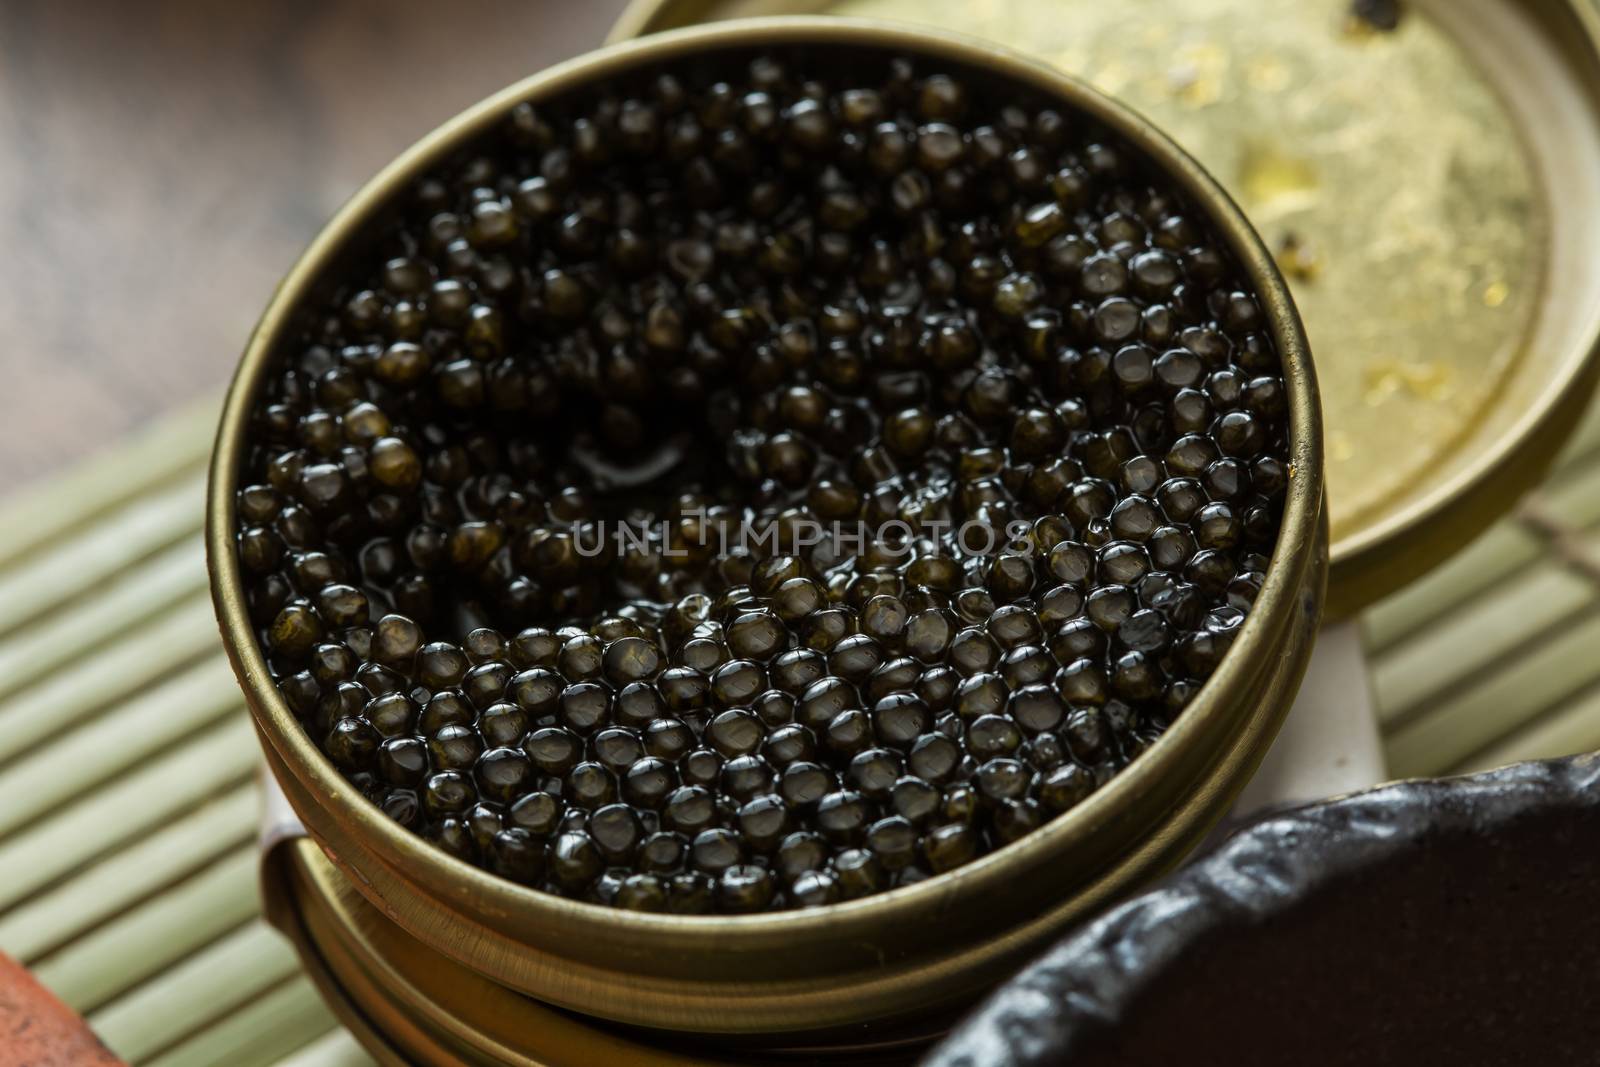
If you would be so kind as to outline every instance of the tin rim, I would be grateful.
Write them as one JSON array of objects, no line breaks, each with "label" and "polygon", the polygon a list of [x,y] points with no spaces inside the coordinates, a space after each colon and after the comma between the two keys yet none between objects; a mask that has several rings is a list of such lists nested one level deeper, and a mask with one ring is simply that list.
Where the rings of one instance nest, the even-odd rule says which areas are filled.
[{"label": "tin rim", "polygon": [[[1240,719],[1267,720],[1285,709],[1247,708],[1238,703],[1274,666],[1305,607],[1302,592],[1320,584],[1325,558],[1318,550],[1323,489],[1321,423],[1315,380],[1303,328],[1276,265],[1238,207],[1200,166],[1146,120],[1085,84],[1045,64],[964,36],[865,20],[789,17],[684,29],[610,47],[563,63],[503,90],[440,126],[382,170],[338,212],[280,284],[248,343],[225,403],[210,473],[206,538],[212,593],[226,648],[265,741],[301,786],[321,803],[318,815],[358,828],[363,844],[434,900],[451,901],[485,922],[561,931],[569,941],[628,945],[630,953],[719,951],[753,958],[812,939],[870,942],[887,920],[944,913],[963,903],[981,908],[984,895],[1114,824],[1154,786],[1192,774],[1195,755],[1224,743]],[[631,70],[711,52],[806,46],[838,46],[918,55],[1024,85],[1091,116],[1130,143],[1204,211],[1260,299],[1282,359],[1289,398],[1291,478],[1277,543],[1258,600],[1211,680],[1159,740],[1082,804],[1018,841],[951,872],[875,896],[816,909],[743,916],[680,916],[624,912],[523,887],[452,857],[387,818],[340,775],[307,735],[272,682],[250,621],[233,542],[235,497],[251,407],[293,313],[325,271],[406,184],[459,146],[485,133],[518,102],[555,96]]]}]

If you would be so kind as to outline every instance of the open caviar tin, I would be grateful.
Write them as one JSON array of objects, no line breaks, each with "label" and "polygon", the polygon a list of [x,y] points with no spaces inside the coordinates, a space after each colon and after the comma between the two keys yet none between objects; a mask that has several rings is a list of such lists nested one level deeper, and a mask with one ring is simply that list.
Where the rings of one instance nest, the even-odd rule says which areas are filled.
[{"label": "open caviar tin", "polygon": [[[449,122],[390,165],[339,213],[281,285],[250,342],[225,407],[212,469],[207,539],[213,591],[226,647],[259,731],[268,766],[320,853],[303,842],[279,847],[284,863],[268,865],[275,920],[298,938],[313,968],[351,1018],[398,1028],[438,998],[424,988],[436,967],[453,967],[495,991],[513,990],[541,1013],[557,1009],[590,1017],[585,1027],[616,1025],[693,1035],[718,1047],[793,1049],[861,1046],[863,1031],[922,1035],[1011,971],[1069,925],[1177,863],[1222,815],[1264,755],[1297,690],[1319,621],[1327,571],[1320,412],[1310,358],[1297,314],[1272,256],[1220,186],[1150,123],[1075,79],[1011,52],[943,33],[842,19],[783,18],[660,34],[572,60],[518,84]],[[272,682],[251,626],[233,541],[235,497],[251,407],[295,310],[401,187],[503,118],[518,102],[548,98],[641,67],[702,55],[802,44],[842,55],[851,50],[925,57],[974,78],[1005,78],[1109,127],[1153,164],[1201,211],[1256,293],[1285,368],[1292,470],[1276,547],[1255,605],[1216,671],[1170,728],[1132,763],[1078,806],[1019,841],[946,874],[865,899],[808,910],[740,916],[686,916],[622,912],[534,891],[457,860],[389,820],[341,776],[311,741]],[[487,1062],[566,1062],[537,1050],[547,1031],[532,1022],[516,1029],[522,1060],[485,1038]],[[418,951],[334,946],[339,928],[355,937],[379,922],[378,916]],[[479,1036],[496,1033],[495,1005],[456,999],[443,1011],[463,1013],[459,1026]],[[386,955],[413,981],[371,977]]]},{"label": "open caviar tin", "polygon": [[1140,110],[1184,146],[1236,197],[1284,268],[1316,355],[1327,424],[1327,474],[1332,534],[1329,616],[1347,615],[1415,578],[1462,547],[1537,484],[1592,394],[1600,339],[1600,151],[1600,8],[1590,0],[1078,0],[634,0],[611,32],[613,41],[725,18],[798,12],[904,20],[971,33],[1055,63]]}]

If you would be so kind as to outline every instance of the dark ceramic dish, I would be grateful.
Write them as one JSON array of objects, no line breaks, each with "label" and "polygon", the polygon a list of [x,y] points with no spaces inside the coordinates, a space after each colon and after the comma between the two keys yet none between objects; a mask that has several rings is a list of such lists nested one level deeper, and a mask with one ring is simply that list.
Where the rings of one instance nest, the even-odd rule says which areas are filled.
[{"label": "dark ceramic dish", "polygon": [[1600,1064],[1600,766],[1600,755],[1522,764],[1471,777],[1404,782],[1267,817],[1239,829],[1212,854],[1080,930],[1004,986],[924,1061],[925,1067],[1182,1064],[1186,1067],[1309,1067],[1396,1064],[1566,1067]]}]

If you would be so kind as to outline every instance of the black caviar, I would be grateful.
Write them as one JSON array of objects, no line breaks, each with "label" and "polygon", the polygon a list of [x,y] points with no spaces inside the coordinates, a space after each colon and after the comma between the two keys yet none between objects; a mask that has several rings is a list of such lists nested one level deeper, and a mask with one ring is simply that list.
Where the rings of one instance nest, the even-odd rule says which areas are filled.
[{"label": "black caviar", "polygon": [[516,107],[496,131],[413,186],[330,297],[311,308],[260,393],[238,507],[238,549],[261,642],[284,698],[328,756],[386,814],[458,857],[544,891],[637,910],[742,912],[828,904],[923,880],[1006,844],[1081,802],[1158,737],[1216,668],[1262,585],[1287,489],[1285,384],[1261,308],[1198,210],[1107,130],[1008,86],[883,56],[792,53],[714,59],[617,83],[615,92]]}]

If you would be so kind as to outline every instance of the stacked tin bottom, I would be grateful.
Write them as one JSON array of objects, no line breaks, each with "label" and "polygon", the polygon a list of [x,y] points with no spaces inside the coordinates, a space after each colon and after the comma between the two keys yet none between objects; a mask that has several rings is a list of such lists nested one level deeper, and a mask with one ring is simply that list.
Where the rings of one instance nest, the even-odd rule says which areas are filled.
[{"label": "stacked tin bottom", "polygon": [[747,1067],[806,1063],[824,1059],[830,1064],[890,1067],[909,1063],[952,1022],[948,1015],[926,1027],[883,1033],[874,1028],[871,1041],[842,1034],[825,1041],[760,1048],[699,1043],[674,1035],[636,1031],[556,1010],[491,981],[413,940],[360,894],[311,840],[297,837],[274,846],[263,859],[263,893],[270,921],[294,942],[306,968],[330,1006],[368,1051],[385,1064],[447,1067],[462,1064],[502,1067],[591,1067],[596,1064],[628,1064],[632,1067],[684,1067],[725,1064]]}]

